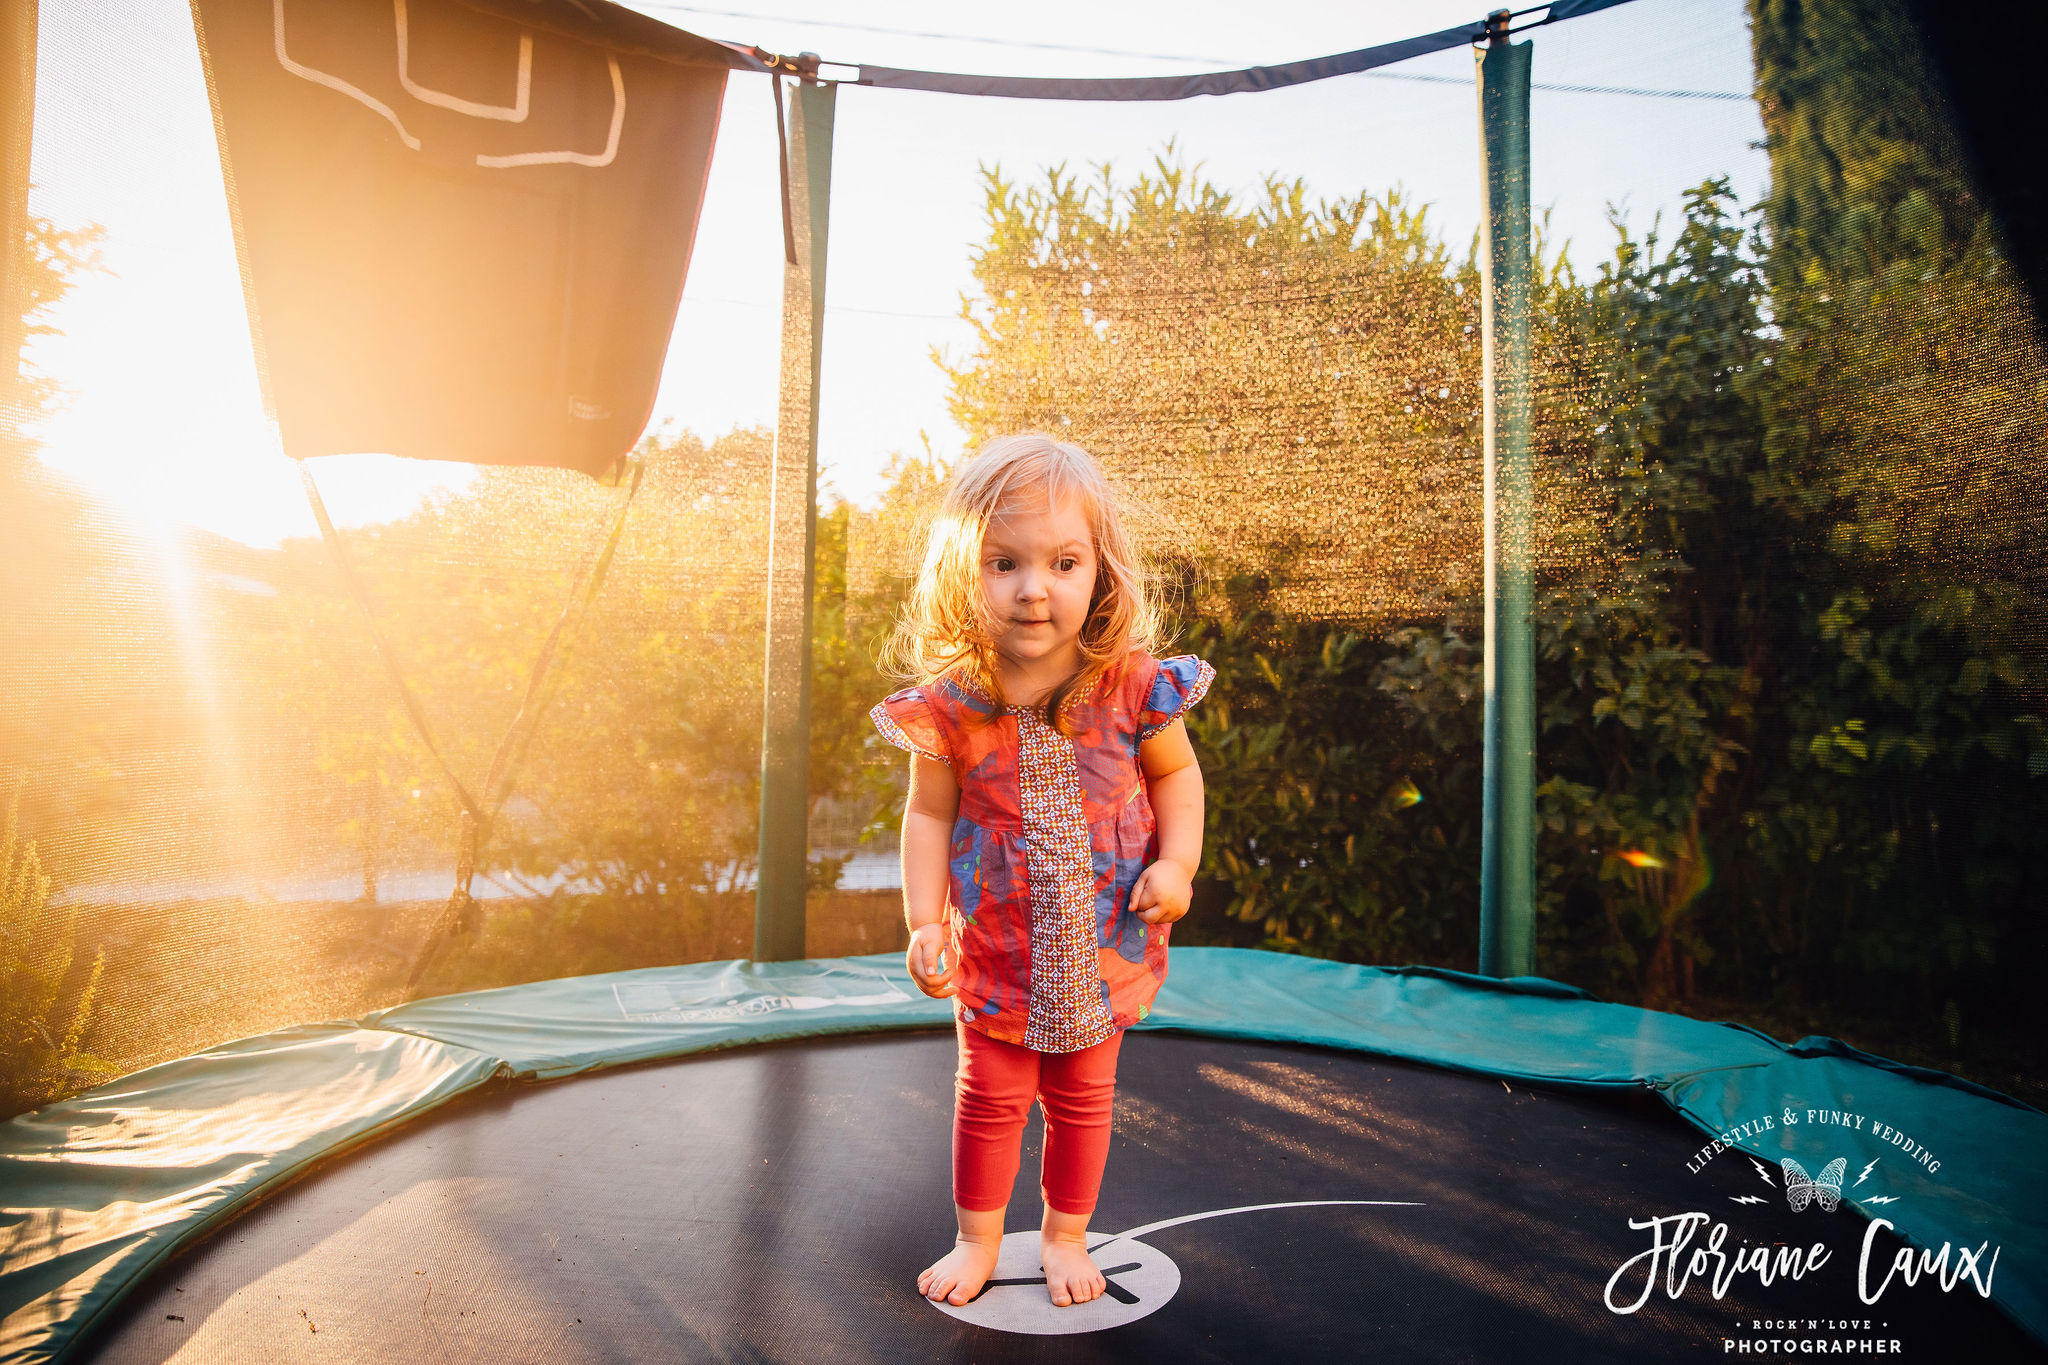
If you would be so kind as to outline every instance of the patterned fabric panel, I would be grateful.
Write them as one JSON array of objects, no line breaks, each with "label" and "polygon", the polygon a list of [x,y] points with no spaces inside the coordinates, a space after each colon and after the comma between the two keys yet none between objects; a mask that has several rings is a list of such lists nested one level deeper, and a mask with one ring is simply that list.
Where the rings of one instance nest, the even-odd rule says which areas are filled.
[{"label": "patterned fabric panel", "polygon": [[1023,814],[1031,931],[1032,970],[1024,1045],[1045,1052],[1072,1052],[1106,1040],[1116,1031],[1097,971],[1091,832],[1083,814],[1075,740],[1057,734],[1039,717],[1026,713],[1016,716],[1020,737],[1019,787]]}]

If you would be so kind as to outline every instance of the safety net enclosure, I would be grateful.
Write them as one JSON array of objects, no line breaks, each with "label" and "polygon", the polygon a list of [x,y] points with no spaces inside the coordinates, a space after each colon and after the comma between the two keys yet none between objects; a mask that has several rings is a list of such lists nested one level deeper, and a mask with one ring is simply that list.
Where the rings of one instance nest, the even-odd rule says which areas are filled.
[{"label": "safety net enclosure", "polygon": [[[908,983],[894,840],[905,775],[865,712],[899,684],[876,665],[948,466],[992,434],[1041,429],[1086,446],[1144,508],[1134,526],[1216,688],[1187,718],[1206,784],[1204,865],[1158,1009],[1132,1041],[1099,1231],[1133,1246],[1077,1349],[1134,1358],[1474,1356],[1512,1338],[1532,1354],[1638,1360],[1764,1340],[1768,1349],[2037,1352],[2048,1329],[2048,1124],[2035,990],[2048,792],[2043,585],[2048,369],[2023,220],[2007,212],[1942,20],[1895,0],[1563,4],[1488,25],[1448,2],[1386,19],[1276,10],[1265,28],[1077,40],[1085,15],[947,47],[907,17],[740,19],[669,7],[412,0],[356,6],[46,0],[9,9],[10,59],[30,58],[25,254],[6,281],[21,362],[0,465],[0,1083],[0,1359],[412,1353],[419,1339],[507,1357],[1040,1358],[1018,1284],[949,1316],[908,1291],[945,1223],[946,1010]],[[1734,1246],[1826,1245],[1814,1271],[1655,1282],[1637,1220]]]}]

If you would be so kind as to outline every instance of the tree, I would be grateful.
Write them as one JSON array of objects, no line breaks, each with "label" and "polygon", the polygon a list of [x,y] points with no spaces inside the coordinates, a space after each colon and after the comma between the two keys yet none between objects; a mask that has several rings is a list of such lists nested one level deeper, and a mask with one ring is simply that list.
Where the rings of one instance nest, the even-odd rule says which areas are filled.
[{"label": "tree", "polygon": [[[9,328],[10,338],[28,339],[57,333],[46,317],[83,275],[102,267],[98,247],[105,230],[97,224],[78,229],[63,229],[47,218],[29,215],[20,287],[22,310],[18,331]],[[18,371],[6,424],[0,427],[0,478],[18,478],[22,464],[36,448],[24,429],[49,414],[61,395],[56,381],[21,357],[5,357],[12,376]]]},{"label": "tree", "polygon": [[2021,1008],[2018,975],[2040,946],[2040,930],[2023,907],[2040,896],[2035,833],[2048,809],[2048,738],[2041,713],[2048,668],[2038,644],[2048,626],[2039,530],[2048,520],[2048,372],[2029,305],[1965,171],[1945,100],[1904,7],[1893,0],[1840,0],[1796,5],[1757,0],[1752,7],[1760,98],[1772,161],[1767,267],[1778,340],[1771,382],[1760,389],[1767,440],[1757,495],[1794,522],[1809,684],[1788,698],[1785,777],[1759,794],[1762,813],[1747,842],[1751,858],[1783,876],[1785,909],[1763,926],[1784,948],[1824,958],[1825,970],[1898,991],[1930,1011],[1968,998],[1986,1012]]},{"label": "tree", "polygon": [[[1124,187],[1106,165],[1088,185],[1056,168],[1042,184],[1019,190],[998,168],[984,171],[989,235],[973,266],[982,297],[963,307],[979,337],[975,354],[949,371],[954,415],[975,442],[1001,432],[1036,428],[1082,443],[1162,516],[1137,530],[1163,558],[1198,556],[1197,587],[1285,558],[1291,571],[1276,589],[1289,607],[1336,619],[1365,620],[1435,602],[1443,583],[1470,576],[1478,539],[1461,494],[1476,463],[1479,407],[1476,272],[1453,265],[1423,211],[1395,193],[1309,204],[1303,182],[1267,181],[1261,201],[1242,206],[1169,152]],[[1228,520],[1212,515],[1218,499],[1233,508]]]}]

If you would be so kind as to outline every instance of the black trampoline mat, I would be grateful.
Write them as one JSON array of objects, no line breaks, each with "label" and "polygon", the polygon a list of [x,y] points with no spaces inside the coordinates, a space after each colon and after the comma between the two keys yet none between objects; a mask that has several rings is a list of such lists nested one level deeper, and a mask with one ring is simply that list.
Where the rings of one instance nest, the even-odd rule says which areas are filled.
[{"label": "black trampoline mat", "polygon": [[[1875,1307],[1857,1300],[1856,1263],[1866,1223],[1854,1210],[1791,1212],[1741,1153],[1723,1153],[1696,1176],[1684,1164],[1705,1140],[1652,1096],[1540,1090],[1347,1052],[1136,1032],[1123,1045],[1113,1143],[1093,1229],[1112,1233],[1204,1211],[1312,1200],[1415,1200],[1423,1207],[1289,1207],[1190,1221],[1143,1236],[1179,1270],[1179,1289],[1142,1319],[1080,1336],[1021,1335],[960,1323],[921,1299],[914,1278],[951,1244],[950,1131],[955,1040],[945,1033],[867,1035],[714,1053],[558,1083],[493,1087],[323,1168],[230,1224],[148,1281],[87,1348],[104,1362],[204,1359],[396,1361],[1330,1361],[1730,1359],[1745,1338],[1774,1354],[1873,1338],[1909,1357],[2007,1360],[2048,1355],[1968,1286],[1893,1285]],[[1639,1312],[1617,1315],[1602,1303],[1609,1276],[1651,1243],[1627,1222],[1691,1209],[1730,1225],[1725,1245],[1825,1242],[1833,1259],[1805,1279],[1761,1286],[1745,1275],[1720,1300],[1697,1278],[1675,1302],[1660,1288]],[[1040,1118],[1034,1110],[1007,1229],[1036,1229]],[[1043,1295],[1042,1286],[1007,1286],[991,1293]],[[1881,1265],[1900,1244],[1881,1232]]]}]

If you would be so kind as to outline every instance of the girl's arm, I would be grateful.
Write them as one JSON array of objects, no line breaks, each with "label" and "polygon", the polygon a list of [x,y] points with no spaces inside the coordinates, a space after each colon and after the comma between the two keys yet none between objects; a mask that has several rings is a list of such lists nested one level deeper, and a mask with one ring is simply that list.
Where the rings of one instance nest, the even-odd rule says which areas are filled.
[{"label": "girl's arm", "polygon": [[947,961],[942,971],[939,962],[945,943],[943,919],[949,879],[949,848],[959,805],[959,789],[949,764],[913,753],[909,796],[902,823],[901,859],[906,921],[911,936],[906,961],[914,981],[929,995],[942,998],[956,993],[957,962]]},{"label": "girl's arm", "polygon": [[1170,922],[1185,915],[1190,904],[1192,879],[1200,865],[1204,820],[1204,782],[1184,722],[1178,720],[1140,744],[1139,755],[1156,821],[1159,841],[1159,860],[1143,871],[1132,893],[1130,905],[1149,923]]}]

